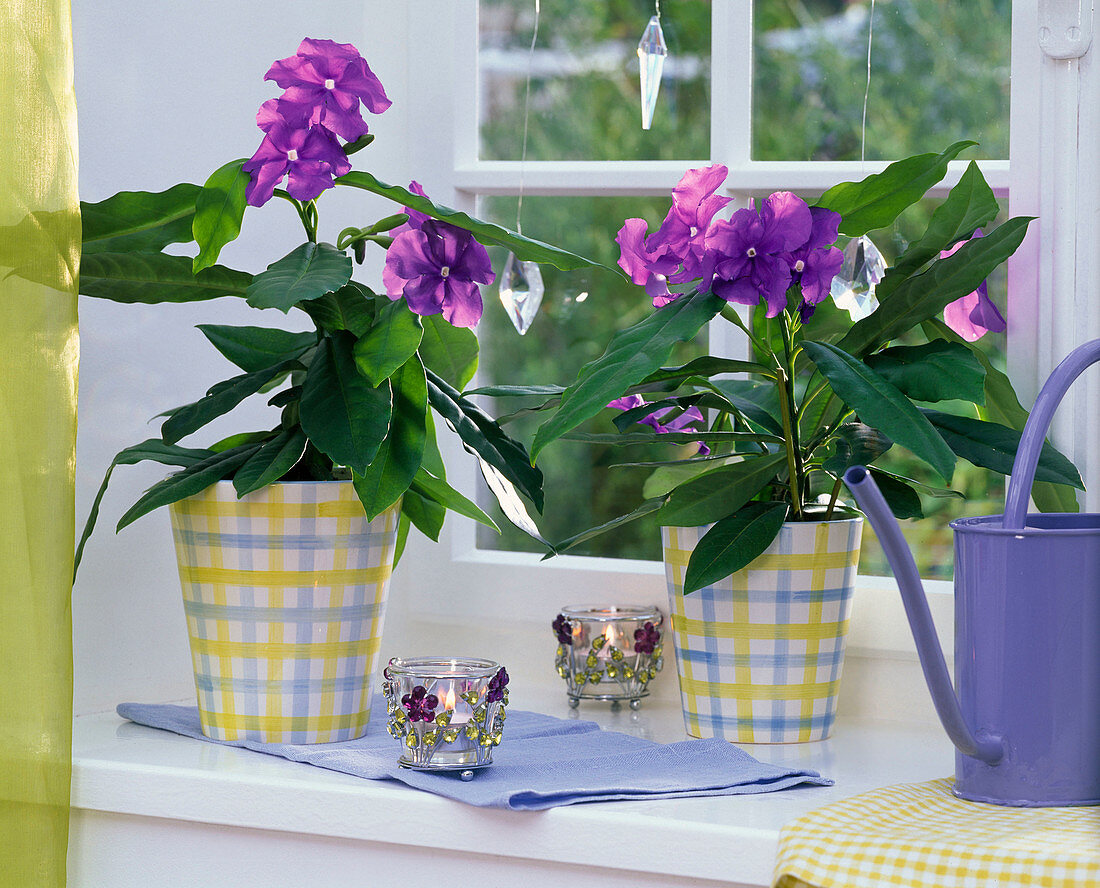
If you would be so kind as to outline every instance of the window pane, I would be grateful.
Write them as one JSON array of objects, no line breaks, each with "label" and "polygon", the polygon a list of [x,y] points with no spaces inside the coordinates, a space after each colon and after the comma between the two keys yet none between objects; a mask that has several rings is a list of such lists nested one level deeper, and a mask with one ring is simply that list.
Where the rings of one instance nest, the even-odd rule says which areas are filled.
[{"label": "window pane", "polygon": [[[479,384],[570,384],[583,364],[602,354],[615,331],[641,320],[654,310],[643,290],[610,271],[593,268],[567,274],[545,265],[542,269],[546,290],[540,310],[526,336],[519,336],[496,299],[497,284],[485,288],[486,309],[477,332],[482,346]],[[642,503],[642,486],[651,468],[607,468],[615,462],[676,459],[676,448],[666,446],[616,447],[558,440],[541,453],[537,461],[545,476],[546,504],[544,517],[536,518],[546,537],[556,542],[628,512]],[[625,218],[639,216],[657,224],[667,210],[668,198],[573,198],[525,197],[523,204],[524,234],[553,242],[613,267],[620,253],[612,238]],[[660,559],[660,535],[656,524],[643,519],[573,550],[574,554]],[[503,535],[479,527],[478,545],[483,548],[531,551],[544,550],[493,511]],[[515,197],[484,199],[481,208],[484,217],[511,226],[515,221]],[[528,444],[547,412],[508,423],[507,432]],[[482,403],[498,416],[535,403],[528,399],[482,399]],[[672,362],[683,363],[703,353],[703,344],[690,343],[681,345]],[[615,432],[610,417],[614,411],[607,411],[579,431]],[[494,269],[501,269],[506,259],[502,249],[490,250]]]},{"label": "window pane", "polygon": [[661,22],[668,50],[651,130],[641,130],[637,45],[653,11],[653,5],[595,0],[574,0],[568,3],[542,3],[536,51],[530,52],[535,17],[533,0],[481,0],[479,7],[479,72],[481,159],[518,160],[522,158],[526,75],[531,70],[527,160],[632,160],[702,158],[709,156],[709,118],[710,3],[705,0],[681,0],[664,6]]},{"label": "window pane", "polygon": [[[893,159],[924,151],[940,151],[955,140],[972,139],[982,144],[968,157],[1008,158],[1010,0],[972,0],[951,4],[938,0],[879,0],[874,9],[870,88],[866,114],[866,159]],[[869,2],[848,0],[756,0],[754,8],[754,69],[753,158],[759,160],[860,160],[861,124],[866,86]]]}]

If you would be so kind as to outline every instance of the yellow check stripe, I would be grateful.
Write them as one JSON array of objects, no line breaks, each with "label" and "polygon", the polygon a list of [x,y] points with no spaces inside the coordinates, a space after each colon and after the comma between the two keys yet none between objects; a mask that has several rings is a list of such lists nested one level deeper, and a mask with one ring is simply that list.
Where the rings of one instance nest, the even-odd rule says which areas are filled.
[{"label": "yellow check stripe", "polygon": [[231,657],[272,660],[291,659],[319,659],[333,657],[356,657],[373,655],[380,647],[381,639],[377,637],[353,641],[322,643],[302,643],[240,642],[191,637],[192,651],[195,656]]},{"label": "yellow check stripe", "polygon": [[825,682],[802,684],[789,684],[726,683],[695,680],[680,676],[681,692],[701,696],[716,696],[722,699],[753,700],[797,700],[829,697],[837,691],[840,682]]},{"label": "yellow check stripe", "polygon": [[774,624],[743,622],[712,622],[684,617],[675,614],[675,630],[681,637],[688,636],[720,638],[778,639],[798,640],[811,639],[833,639],[846,634],[848,630],[849,620],[812,624]]},{"label": "yellow check stripe", "polygon": [[[268,716],[248,715],[200,710],[202,718],[211,720],[227,732],[240,731],[273,731],[277,732],[304,731],[329,731],[364,725],[369,719],[369,712],[322,716],[313,715],[301,716]],[[280,742],[270,739],[266,742]]]},{"label": "yellow check stripe", "polygon": [[356,499],[345,501],[334,500],[317,503],[271,502],[222,502],[205,499],[189,499],[180,502],[178,511],[183,514],[210,518],[227,517],[272,518],[295,519],[320,517],[325,518],[363,518],[365,514],[361,503]]},{"label": "yellow check stripe", "polygon": [[[852,553],[847,551],[840,552],[789,554],[764,554],[757,557],[746,570],[750,571],[767,570],[794,570],[841,569],[848,567],[852,560]],[[664,554],[666,561],[678,566],[686,566],[691,556],[691,551],[666,549]]]},{"label": "yellow check stripe", "polygon": [[228,568],[180,565],[181,582],[220,585],[270,587],[322,587],[382,582],[390,577],[391,569],[386,566],[354,569],[332,570],[249,570]]}]

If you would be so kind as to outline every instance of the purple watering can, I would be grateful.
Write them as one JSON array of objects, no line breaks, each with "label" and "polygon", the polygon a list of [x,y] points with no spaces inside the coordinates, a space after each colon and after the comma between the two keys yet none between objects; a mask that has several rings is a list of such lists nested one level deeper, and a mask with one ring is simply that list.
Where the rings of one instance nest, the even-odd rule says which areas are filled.
[{"label": "purple watering can", "polygon": [[955,556],[955,645],[956,697],[936,635],[917,570],[899,528],[866,467],[851,466],[843,478],[877,534],[897,579],[924,673],[939,717],[957,750],[955,794],[961,798],[1004,805],[1053,806],[1100,804],[1100,514],[1027,514],[1028,500],[1041,448],[1055,409],[1072,382],[1091,364],[1100,360],[1100,339],[1076,348],[1053,372],[1040,393],[1023,432],[1014,463],[1004,514],[960,519],[953,522]]}]

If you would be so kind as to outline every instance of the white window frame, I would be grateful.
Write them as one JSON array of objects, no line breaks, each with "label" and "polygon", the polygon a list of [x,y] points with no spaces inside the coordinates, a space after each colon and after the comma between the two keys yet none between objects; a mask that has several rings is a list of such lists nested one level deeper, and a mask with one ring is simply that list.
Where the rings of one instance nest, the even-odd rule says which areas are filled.
[{"label": "white window frame", "polygon": [[[1100,229],[1085,210],[1100,206],[1100,164],[1096,164],[1100,133],[1100,107],[1087,107],[1081,95],[1096,95],[1098,79],[1088,56],[1081,60],[1054,62],[1037,50],[1038,18],[1034,0],[1015,0],[1013,12],[1012,95],[1010,152],[1013,160],[981,161],[980,166],[998,198],[1009,197],[1011,215],[1043,215],[1042,235],[1037,222],[1009,268],[1009,362],[1022,402],[1027,406],[1056,360],[1081,341],[1100,335],[1100,309],[1088,310],[1100,249]],[[411,573],[415,611],[448,620],[477,621],[492,613],[494,621],[541,622],[565,603],[592,601],[651,604],[665,600],[664,572],[659,562],[566,555],[543,561],[535,554],[478,549],[474,522],[451,515],[437,545],[412,537],[404,568]],[[480,195],[517,194],[521,177],[519,161],[483,161],[478,158],[477,1],[468,0],[445,4],[416,0],[407,7],[410,42],[435,48],[430,66],[410,54],[408,107],[416,114],[408,119],[411,169],[433,169],[431,196],[472,212]],[[739,202],[785,188],[810,196],[837,182],[878,171],[885,163],[831,162],[809,164],[752,161],[749,126],[730,127],[712,115],[711,157],[668,162],[527,162],[521,170],[525,195],[633,194],[667,196],[686,168],[720,160],[730,168],[727,193]],[[726,120],[751,120],[751,96],[752,50],[751,3],[714,0],[712,28],[712,107],[730,108]],[[1089,386],[1079,385],[1073,406],[1060,417],[1055,437],[1088,476],[1098,477],[1100,454],[1087,454],[1088,433],[1096,431],[1099,402]],[[442,441],[452,483],[469,494],[477,488],[476,470],[455,440]],[[861,642],[873,650],[908,650],[907,629],[875,624],[883,635]],[[860,577],[860,596],[893,603],[898,595],[892,577]],[[950,607],[951,583],[927,582],[936,611]],[[943,195],[958,179],[966,164],[956,161],[933,194]],[[745,346],[737,336],[711,342],[733,356]],[[1078,243],[1090,252],[1084,264],[1076,254]],[[1081,150],[1092,154],[1092,166],[1083,164]],[[1044,222],[1057,214],[1058,228]]]}]

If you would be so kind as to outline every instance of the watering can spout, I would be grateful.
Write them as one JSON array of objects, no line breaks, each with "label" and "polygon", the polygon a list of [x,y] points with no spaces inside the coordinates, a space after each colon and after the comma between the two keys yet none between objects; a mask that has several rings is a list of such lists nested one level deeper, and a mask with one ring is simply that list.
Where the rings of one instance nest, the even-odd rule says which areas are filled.
[{"label": "watering can spout", "polygon": [[898,584],[909,623],[914,636],[923,673],[930,690],[937,713],[949,737],[960,752],[991,765],[1001,760],[1004,754],[1004,745],[998,736],[976,736],[962,714],[937,637],[918,571],[898,525],[869,471],[864,466],[852,466],[845,472],[844,481],[872,526],[890,564]]}]

